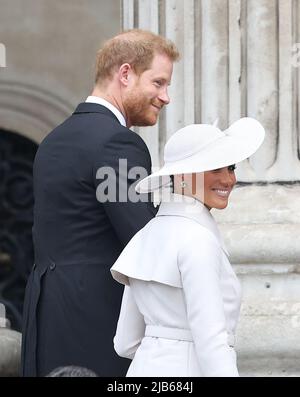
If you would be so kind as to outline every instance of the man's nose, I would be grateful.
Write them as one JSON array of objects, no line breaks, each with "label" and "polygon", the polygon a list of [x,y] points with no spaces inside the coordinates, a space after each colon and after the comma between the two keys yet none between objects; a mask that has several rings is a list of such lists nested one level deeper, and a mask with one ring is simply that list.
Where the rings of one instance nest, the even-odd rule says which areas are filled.
[{"label": "man's nose", "polygon": [[165,89],[160,93],[159,98],[163,103],[167,105],[170,101],[170,100],[167,89]]}]

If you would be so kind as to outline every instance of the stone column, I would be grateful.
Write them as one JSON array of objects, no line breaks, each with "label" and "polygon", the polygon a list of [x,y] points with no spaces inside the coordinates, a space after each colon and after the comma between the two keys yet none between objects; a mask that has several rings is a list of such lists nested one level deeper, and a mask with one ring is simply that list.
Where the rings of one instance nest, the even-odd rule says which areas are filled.
[{"label": "stone column", "polygon": [[[137,3],[133,0],[123,0],[123,29],[131,29],[137,27],[142,29],[149,30],[155,33],[159,33],[159,1],[157,0],[150,1],[146,0],[142,0]],[[159,149],[160,145],[159,136],[159,123],[152,127],[145,127],[135,128],[135,131],[141,135],[146,142],[150,151],[153,167],[158,167],[160,162],[159,155]]]},{"label": "stone column", "polygon": [[153,0],[141,0],[137,2],[133,0],[123,0],[123,29],[137,28],[146,29],[163,35],[176,43],[180,51],[182,58],[180,62],[174,65],[174,71],[171,85],[169,91],[171,101],[160,118],[159,124],[153,127],[141,128],[137,129],[148,145],[151,154],[153,167],[158,167],[162,162],[163,148],[166,141],[175,131],[183,126],[194,122],[195,116],[195,88],[194,55],[195,51],[194,40],[194,0],[167,0],[163,1]]},{"label": "stone column", "polygon": [[0,43],[0,67],[6,67],[6,48],[4,44],[2,43]]},{"label": "stone column", "polygon": [[293,65],[291,57],[292,54],[291,49],[294,43],[300,42],[299,31],[300,9],[298,1],[288,0],[280,0],[278,3],[278,27],[279,31],[278,42],[279,65],[278,66],[279,74],[278,78],[279,82],[279,106],[276,155],[276,160],[267,172],[267,179],[270,181],[287,181],[300,180],[299,141],[299,66]]},{"label": "stone column", "polygon": [[195,50],[200,51],[201,67],[200,73],[201,79],[201,123],[212,123],[219,118],[218,126],[225,129],[228,124],[228,9],[227,4],[224,5],[224,0],[217,0],[213,1],[207,0],[202,0],[200,13],[198,16],[201,26],[201,46]]}]

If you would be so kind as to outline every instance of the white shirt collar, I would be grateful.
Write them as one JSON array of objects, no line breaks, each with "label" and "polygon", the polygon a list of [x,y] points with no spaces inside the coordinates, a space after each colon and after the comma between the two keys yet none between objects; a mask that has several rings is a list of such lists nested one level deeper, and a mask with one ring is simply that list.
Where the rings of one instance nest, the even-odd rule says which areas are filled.
[{"label": "white shirt collar", "polygon": [[169,200],[165,201],[162,201],[156,216],[169,216],[167,215],[180,216],[185,217],[193,220],[197,222],[214,234],[217,239],[225,252],[229,255],[226,248],[222,238],[216,222],[212,215],[205,205],[201,202],[191,197],[181,195],[172,193],[167,196]]},{"label": "white shirt collar", "polygon": [[112,112],[113,112],[119,121],[121,125],[126,127],[126,122],[124,117],[122,113],[113,105],[109,102],[102,98],[97,96],[88,96],[88,97],[85,102],[92,103],[96,103],[101,105],[107,108]]}]

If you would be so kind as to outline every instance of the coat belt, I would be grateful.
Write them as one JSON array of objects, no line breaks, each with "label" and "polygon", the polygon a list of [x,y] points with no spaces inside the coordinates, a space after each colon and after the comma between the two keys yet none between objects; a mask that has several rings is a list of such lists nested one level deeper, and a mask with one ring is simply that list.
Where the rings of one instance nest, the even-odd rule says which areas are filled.
[{"label": "coat belt", "polygon": [[[175,328],[160,326],[152,325],[148,325],[146,326],[145,335],[147,337],[156,337],[174,340],[177,340],[193,342],[194,340],[191,331],[188,329],[179,328]],[[228,335],[228,339],[227,339],[229,347],[234,347],[235,342],[235,338],[234,334],[230,333]]]}]

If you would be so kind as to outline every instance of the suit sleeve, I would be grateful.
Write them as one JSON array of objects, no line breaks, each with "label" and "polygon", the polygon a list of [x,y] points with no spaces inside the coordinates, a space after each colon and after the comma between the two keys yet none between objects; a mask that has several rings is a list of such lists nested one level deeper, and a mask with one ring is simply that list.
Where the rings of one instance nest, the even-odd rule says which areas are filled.
[{"label": "suit sleeve", "polygon": [[239,376],[236,364],[236,357],[235,352],[228,344],[228,339],[223,302],[220,285],[220,268],[222,261],[222,251],[215,240],[205,232],[196,235],[191,233],[180,251],[178,259],[182,280],[183,290],[186,300],[188,320],[195,344],[196,351],[200,367],[205,376],[222,376],[230,377]]},{"label": "suit sleeve", "polygon": [[131,238],[154,217],[157,211],[154,207],[150,195],[141,194],[135,193],[135,187],[139,180],[145,177],[151,173],[151,160],[149,152],[146,145],[136,133],[124,131],[116,134],[104,146],[95,165],[94,172],[94,177],[98,201],[102,203],[113,227],[121,242],[126,245]]},{"label": "suit sleeve", "polygon": [[122,301],[120,313],[118,321],[117,326],[116,334],[114,338],[114,346],[115,350],[119,356],[131,359],[133,358],[137,349],[138,348],[145,333],[145,326],[144,319],[142,315],[139,311],[131,291],[130,286],[125,286]]}]

